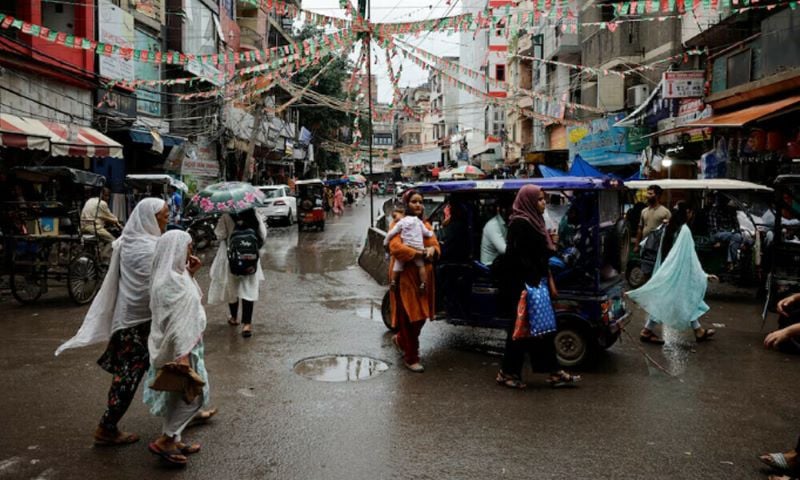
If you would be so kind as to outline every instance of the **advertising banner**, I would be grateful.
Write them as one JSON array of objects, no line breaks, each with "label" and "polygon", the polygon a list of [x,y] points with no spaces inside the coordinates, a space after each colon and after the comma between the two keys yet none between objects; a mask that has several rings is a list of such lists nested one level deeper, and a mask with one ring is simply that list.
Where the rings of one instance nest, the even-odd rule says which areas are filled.
[{"label": "advertising banner", "polygon": [[592,166],[602,166],[625,165],[639,162],[639,155],[646,144],[646,139],[642,140],[642,133],[643,129],[627,127],[614,127],[614,124],[626,116],[623,112],[600,119],[593,120],[589,126],[576,126],[567,128],[567,136],[570,164],[578,154]]},{"label": "advertising banner", "polygon": [[703,96],[705,71],[668,71],[663,73],[662,92],[662,98],[698,98]]},{"label": "advertising banner", "polygon": [[215,143],[211,142],[206,137],[199,137],[197,141],[191,145],[187,145],[184,149],[184,155],[182,163],[181,174],[202,177],[218,177],[219,173],[219,167]]},{"label": "advertising banner", "polygon": [[[99,10],[98,41],[103,43],[116,45],[127,48],[134,48],[134,17],[119,7],[115,6],[108,0],[99,0]],[[99,55],[99,72],[101,76],[111,79],[134,80],[134,63],[132,59],[124,59],[121,55],[115,56]]]}]

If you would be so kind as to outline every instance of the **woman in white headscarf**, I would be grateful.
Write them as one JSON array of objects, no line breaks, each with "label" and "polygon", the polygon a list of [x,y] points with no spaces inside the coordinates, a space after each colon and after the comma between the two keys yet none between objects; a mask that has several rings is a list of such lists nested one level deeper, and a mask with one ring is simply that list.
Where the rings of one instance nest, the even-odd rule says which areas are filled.
[{"label": "woman in white headscarf", "polygon": [[128,409],[140,382],[149,365],[147,343],[151,322],[150,299],[150,286],[152,263],[157,241],[166,228],[169,212],[165,201],[154,198],[146,198],[141,201],[132,212],[119,238],[112,243],[113,253],[106,277],[77,334],[58,348],[56,356],[67,349],[80,347],[108,341],[107,349],[97,362],[102,368],[113,375],[112,383],[108,394],[107,408],[94,434],[95,443],[99,445],[123,445],[139,441],[136,434],[123,432],[118,429],[118,423]]},{"label": "woman in white headscarf", "polygon": [[152,313],[152,323],[149,341],[150,366],[146,383],[149,387],[155,381],[159,369],[169,363],[190,366],[205,383],[201,394],[187,402],[181,392],[156,391],[148,387],[144,393],[144,400],[154,415],[164,417],[162,435],[148,446],[149,450],[170,464],[179,466],[187,463],[186,455],[196,453],[201,449],[199,445],[186,445],[181,442],[181,434],[185,427],[208,401],[208,380],[204,360],[204,350],[202,336],[206,326],[206,316],[201,302],[202,292],[193,277],[202,264],[191,252],[191,236],[186,232],[176,230],[165,233],[158,241],[153,263],[152,282],[150,289],[150,305]]},{"label": "woman in white headscarf", "polygon": [[259,250],[262,257],[264,243],[267,236],[267,228],[260,216],[252,209],[248,209],[237,215],[223,214],[220,218],[215,229],[215,234],[219,242],[218,251],[210,268],[211,281],[208,296],[208,304],[215,305],[228,303],[230,315],[228,322],[232,327],[239,324],[238,316],[240,299],[242,306],[242,337],[247,338],[252,337],[252,320],[254,304],[259,298],[259,286],[265,279],[259,258],[256,272],[250,275],[242,276],[233,275],[230,270],[228,258],[228,243],[235,230],[250,229],[256,234],[260,241]]}]

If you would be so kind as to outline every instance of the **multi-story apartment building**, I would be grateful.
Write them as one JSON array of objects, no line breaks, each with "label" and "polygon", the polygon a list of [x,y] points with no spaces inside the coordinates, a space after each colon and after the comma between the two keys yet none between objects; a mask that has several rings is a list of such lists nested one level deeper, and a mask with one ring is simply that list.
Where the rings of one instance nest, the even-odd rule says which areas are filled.
[{"label": "multi-story apartment building", "polygon": [[[459,89],[447,81],[447,77],[443,76],[441,72],[432,69],[429,73],[430,101],[430,113],[428,122],[430,123],[432,136],[431,141],[438,145],[442,151],[442,161],[443,165],[449,164],[451,160],[450,154],[451,138],[458,132],[459,126],[458,122],[459,116]],[[444,57],[445,61],[455,64],[459,63],[459,57],[450,56]]]}]

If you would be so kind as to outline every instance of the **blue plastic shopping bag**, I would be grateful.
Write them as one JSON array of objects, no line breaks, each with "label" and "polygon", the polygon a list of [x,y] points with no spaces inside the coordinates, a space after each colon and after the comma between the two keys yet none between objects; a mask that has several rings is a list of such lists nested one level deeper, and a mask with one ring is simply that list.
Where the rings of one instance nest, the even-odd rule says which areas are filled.
[{"label": "blue plastic shopping bag", "polygon": [[527,296],[527,314],[530,327],[531,336],[537,337],[557,331],[555,313],[552,304],[547,279],[545,276],[537,287],[531,287],[526,284]]}]

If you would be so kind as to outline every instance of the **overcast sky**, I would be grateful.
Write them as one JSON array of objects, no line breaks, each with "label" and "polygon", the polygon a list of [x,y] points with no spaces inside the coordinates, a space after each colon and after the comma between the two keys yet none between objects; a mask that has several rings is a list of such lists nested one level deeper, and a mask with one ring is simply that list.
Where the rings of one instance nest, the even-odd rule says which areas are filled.
[{"label": "overcast sky", "polygon": [[[371,0],[371,15],[370,20],[374,23],[389,23],[427,20],[462,13],[458,0],[450,0],[450,6],[446,0]],[[412,37],[405,37],[408,42],[438,56],[458,55],[459,47],[459,35],[455,33],[447,34],[439,33],[421,34],[418,38]],[[386,64],[385,51],[373,42],[372,55],[372,73],[377,76],[379,101],[386,103],[392,100],[392,89]],[[402,87],[419,85],[427,81],[427,73],[410,61],[402,61],[400,53],[392,61],[396,75],[401,61],[403,62],[403,69],[399,84]],[[344,17],[344,11],[339,8],[339,0],[303,0],[302,5],[304,9],[331,16]],[[350,57],[356,62],[359,49]]]}]

